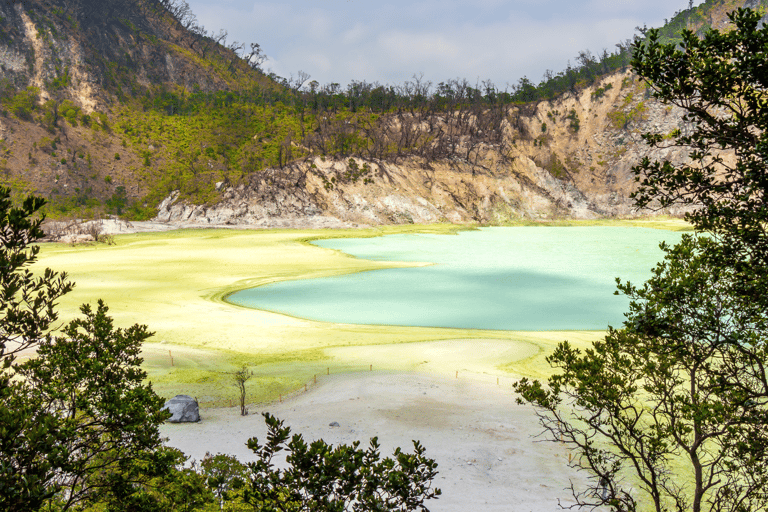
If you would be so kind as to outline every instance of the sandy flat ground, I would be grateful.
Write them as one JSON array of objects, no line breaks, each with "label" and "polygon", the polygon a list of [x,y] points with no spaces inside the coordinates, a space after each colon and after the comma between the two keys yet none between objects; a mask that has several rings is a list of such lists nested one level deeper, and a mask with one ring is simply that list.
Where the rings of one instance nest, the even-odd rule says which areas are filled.
[{"label": "sandy flat ground", "polygon": [[[179,448],[192,458],[201,459],[207,451],[233,454],[244,460],[252,459],[252,454],[244,444],[252,435],[264,439],[266,429],[260,412],[267,411],[284,420],[294,433],[302,433],[306,441],[321,438],[332,444],[348,443],[359,439],[364,446],[372,436],[377,436],[382,446],[382,455],[390,455],[397,445],[412,452],[412,439],[418,439],[439,465],[435,485],[443,490],[443,495],[429,504],[430,511],[437,512],[482,510],[487,511],[538,512],[562,510],[558,504],[558,497],[565,506],[570,505],[569,478],[581,479],[567,464],[567,451],[558,443],[547,442],[535,437],[542,431],[531,407],[517,405],[509,388],[467,379],[456,379],[417,373],[364,372],[326,377],[309,391],[277,403],[250,407],[251,415],[241,417],[237,408],[205,409],[201,410],[202,422],[195,424],[166,424],[161,429],[169,445]],[[336,421],[340,427],[328,426]]]}]

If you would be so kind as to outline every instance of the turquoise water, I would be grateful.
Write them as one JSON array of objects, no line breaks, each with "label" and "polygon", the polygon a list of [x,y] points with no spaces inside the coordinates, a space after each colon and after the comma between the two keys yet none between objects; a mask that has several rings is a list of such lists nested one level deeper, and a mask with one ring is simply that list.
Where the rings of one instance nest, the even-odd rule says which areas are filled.
[{"label": "turquoise water", "polygon": [[620,227],[498,227],[462,232],[457,235],[394,235],[376,238],[323,240],[315,242],[318,246],[340,250],[360,258],[377,260],[431,262],[434,266],[378,270],[336,277],[282,282],[234,293],[226,299],[235,304],[316,320],[345,323],[513,330],[604,330],[608,325],[621,326],[628,301],[622,296],[615,296],[615,276],[639,284],[650,276],[650,270],[663,255],[657,245],[663,240],[673,243],[681,239],[679,233],[651,229]]}]

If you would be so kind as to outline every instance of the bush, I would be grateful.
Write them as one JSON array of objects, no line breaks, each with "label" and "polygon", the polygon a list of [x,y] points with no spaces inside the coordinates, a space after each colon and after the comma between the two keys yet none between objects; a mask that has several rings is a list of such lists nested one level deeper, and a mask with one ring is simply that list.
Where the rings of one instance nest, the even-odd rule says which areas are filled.
[{"label": "bush", "polygon": [[574,132],[578,132],[580,128],[580,120],[575,110],[573,108],[566,117],[570,120],[569,126]]},{"label": "bush", "polygon": [[78,122],[78,118],[80,114],[80,107],[79,107],[68,100],[64,100],[59,106],[59,111],[64,118],[73,126],[77,126]]},{"label": "bush", "polygon": [[32,113],[36,108],[40,90],[35,87],[28,87],[27,89],[18,93],[5,103],[8,108],[18,119],[31,120]]},{"label": "bush", "polygon": [[[359,442],[333,447],[321,439],[307,444],[299,434],[291,436],[289,427],[283,427],[283,422],[265,412],[264,416],[268,427],[265,445],[261,445],[255,437],[248,440],[248,446],[256,455],[256,461],[248,464],[249,478],[243,494],[244,501],[258,510],[292,510],[299,511],[322,510],[356,510],[405,511],[426,510],[423,502],[439,497],[441,490],[432,488],[432,481],[437,474],[435,461],[424,456],[425,449],[414,440],[414,454],[404,453],[397,447],[392,458],[381,459],[377,438],[372,438],[367,449],[359,448]],[[274,466],[273,456],[282,450],[287,453],[288,467],[284,469]]]},{"label": "bush", "polygon": [[612,84],[609,83],[602,87],[598,87],[592,94],[592,98],[594,99],[598,99],[605,95],[605,93],[609,90],[613,88]]}]

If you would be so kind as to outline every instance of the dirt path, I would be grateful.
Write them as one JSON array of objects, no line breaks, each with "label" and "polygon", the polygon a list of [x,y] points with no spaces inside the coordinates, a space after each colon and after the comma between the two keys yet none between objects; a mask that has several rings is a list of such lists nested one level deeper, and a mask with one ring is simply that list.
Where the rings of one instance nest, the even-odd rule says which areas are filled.
[{"label": "dirt path", "polygon": [[[339,375],[289,400],[261,407],[242,418],[237,408],[201,410],[203,420],[197,424],[167,424],[162,427],[163,435],[169,438],[168,444],[179,448],[194,458],[202,458],[206,451],[228,453],[247,461],[251,454],[244,444],[252,435],[263,439],[266,431],[260,411],[267,411],[284,420],[294,433],[301,433],[306,440],[321,438],[332,444],[348,443],[359,439],[364,446],[372,436],[378,436],[384,455],[390,455],[397,445],[411,452],[413,439],[418,439],[439,465],[435,485],[443,490],[443,495],[428,506],[432,512],[480,510],[486,511],[539,512],[559,510],[558,497],[566,505],[570,504],[569,478],[578,477],[567,465],[567,451],[557,443],[539,441],[534,437],[541,431],[531,407],[516,405],[511,390],[468,380],[446,379],[423,374],[375,373]],[[331,422],[337,422],[340,427],[329,427]]]}]

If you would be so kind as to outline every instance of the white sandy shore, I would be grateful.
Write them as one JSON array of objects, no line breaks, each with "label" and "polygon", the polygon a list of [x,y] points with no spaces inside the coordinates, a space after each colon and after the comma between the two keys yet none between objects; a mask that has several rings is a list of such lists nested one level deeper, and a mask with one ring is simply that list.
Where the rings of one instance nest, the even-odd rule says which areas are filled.
[{"label": "white sandy shore", "polygon": [[268,218],[258,223],[242,224],[216,224],[186,221],[162,221],[158,220],[140,221],[129,221],[118,219],[81,220],[69,221],[50,221],[46,223],[47,232],[70,233],[69,238],[63,238],[65,242],[79,242],[87,240],[78,238],[74,233],[88,233],[88,226],[94,224],[98,226],[99,233],[111,235],[162,232],[184,229],[235,229],[240,230],[251,229],[255,230],[276,229],[316,229],[363,228],[371,226],[347,222],[331,217],[321,216]]},{"label": "white sandy shore", "polygon": [[[510,389],[463,379],[447,379],[423,374],[368,372],[327,377],[310,391],[281,402],[259,407],[250,406],[251,414],[242,418],[237,408],[207,409],[201,410],[202,422],[195,424],[164,424],[161,433],[169,438],[166,444],[179,448],[192,458],[201,459],[206,452],[234,454],[242,460],[253,459],[245,444],[247,439],[254,436],[264,439],[266,429],[260,412],[267,411],[284,420],[294,433],[301,433],[306,440],[321,438],[332,444],[348,443],[358,439],[364,447],[372,436],[378,436],[384,456],[390,455],[397,445],[412,452],[412,439],[418,439],[439,465],[435,485],[443,490],[443,496],[427,505],[432,512],[475,511],[547,512],[559,510],[558,497],[566,507],[570,503],[569,477],[580,481],[580,476],[567,466],[567,451],[558,443],[546,442],[536,437],[542,431],[531,407],[517,405]],[[331,422],[338,422],[340,427],[329,427]]]}]

